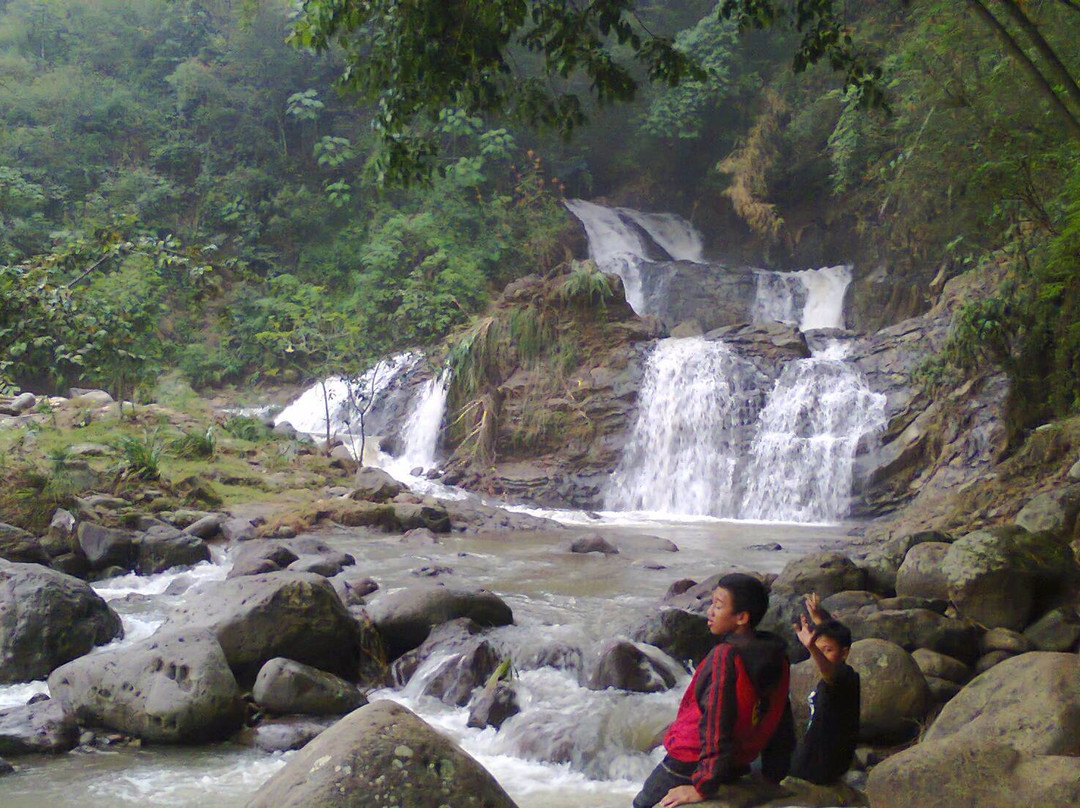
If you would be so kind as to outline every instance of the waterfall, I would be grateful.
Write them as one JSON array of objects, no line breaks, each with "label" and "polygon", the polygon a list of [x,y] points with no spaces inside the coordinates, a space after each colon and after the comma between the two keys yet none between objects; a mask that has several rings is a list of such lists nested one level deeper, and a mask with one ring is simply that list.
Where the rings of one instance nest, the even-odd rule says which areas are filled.
[{"label": "waterfall", "polygon": [[751,445],[746,477],[749,483],[739,516],[750,519],[813,522],[831,521],[843,516],[848,509],[854,459],[859,441],[885,427],[885,396],[871,391],[860,373],[843,359],[843,348],[837,343],[811,358],[793,361],[784,368],[759,417],[758,429]]},{"label": "waterfall", "polygon": [[702,262],[702,241],[700,235],[689,222],[671,213],[644,213],[626,208],[610,208],[574,198],[565,202],[567,209],[582,222],[588,238],[589,256],[602,271],[618,275],[622,279],[627,301],[638,314],[650,313],[650,308],[643,292],[642,268],[656,262],[650,255],[662,250],[661,260],[669,259]]},{"label": "waterfall", "polygon": [[289,423],[299,432],[325,438],[327,430],[327,402],[329,406],[329,430],[332,435],[349,432],[351,424],[356,420],[354,409],[360,399],[369,397],[377,401],[391,385],[416,367],[423,354],[416,352],[404,352],[377,363],[357,379],[351,380],[340,377],[332,377],[314,384],[283,410],[275,419],[275,424]]},{"label": "waterfall", "polygon": [[449,372],[445,371],[426,382],[415,396],[402,432],[402,449],[399,455],[383,463],[384,467],[396,477],[409,474],[412,469],[419,467],[426,470],[436,465],[436,458],[443,417],[445,411],[449,378]]},{"label": "waterfall", "polygon": [[780,322],[796,325],[803,331],[819,329],[844,327],[843,308],[844,296],[852,278],[851,265],[839,265],[830,267],[789,272],[756,271],[757,289],[751,316],[755,322]]},{"label": "waterfall", "polygon": [[738,503],[740,446],[746,442],[741,433],[753,424],[760,404],[760,373],[723,343],[691,338],[661,340],[649,358],[640,395],[640,413],[608,492],[607,507],[613,509],[646,510],[680,514],[732,515]]}]

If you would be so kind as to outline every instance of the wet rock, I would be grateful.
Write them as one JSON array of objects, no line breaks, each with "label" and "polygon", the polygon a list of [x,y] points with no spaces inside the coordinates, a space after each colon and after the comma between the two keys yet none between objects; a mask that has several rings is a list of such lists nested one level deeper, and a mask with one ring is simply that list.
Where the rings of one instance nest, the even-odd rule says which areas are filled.
[{"label": "wet rock", "polygon": [[13,756],[27,754],[64,752],[74,747],[78,741],[79,733],[78,727],[73,717],[65,714],[60,702],[56,699],[48,699],[39,702],[0,711],[0,755]]},{"label": "wet rock", "polygon": [[37,565],[0,562],[0,684],[41,679],[63,663],[87,653],[95,646],[107,643],[124,635],[120,618],[90,586],[78,579]]},{"label": "wet rock", "polygon": [[0,776],[4,776],[15,772],[15,767],[11,764],[2,758],[0,758]]},{"label": "wet rock", "polygon": [[347,566],[356,563],[351,555],[343,553],[336,553],[324,555],[302,555],[288,566],[289,571],[314,573],[328,578],[337,575]]},{"label": "wet rock", "polygon": [[426,527],[415,528],[404,533],[401,539],[402,543],[419,544],[439,544],[440,541],[436,534]]},{"label": "wet rock", "polygon": [[364,606],[366,596],[378,591],[379,587],[378,583],[371,578],[356,572],[344,572],[330,579],[330,582],[346,606]]},{"label": "wet rock", "polygon": [[48,565],[50,560],[50,555],[34,535],[21,529],[5,523],[0,523],[0,559],[4,559],[14,562]]},{"label": "wet rock", "polygon": [[352,712],[305,746],[257,791],[246,808],[308,808],[333,805],[337,808],[367,808],[374,805],[399,805],[411,808],[438,808],[447,804],[459,808],[514,808],[514,803],[492,776],[451,740],[437,732],[404,707],[383,699]]},{"label": "wet rock", "polygon": [[451,520],[448,512],[444,507],[407,503],[396,503],[393,507],[395,516],[402,530],[407,531],[418,528],[426,528],[435,533],[448,533],[451,528]]},{"label": "wet rock", "polygon": [[779,594],[787,594],[792,593],[802,595],[815,591],[820,597],[825,598],[835,593],[847,590],[863,590],[867,574],[855,565],[847,556],[837,552],[828,551],[809,554],[788,562],[778,578],[773,582],[772,591]]},{"label": "wet rock", "polygon": [[308,573],[276,572],[202,584],[168,618],[165,625],[171,627],[205,627],[215,633],[234,672],[241,681],[252,681],[260,668],[270,659],[283,656],[346,677],[355,675],[361,651],[357,625],[326,578]]},{"label": "wet rock", "polygon": [[784,548],[779,543],[771,542],[772,543],[756,544],[747,546],[745,549],[749,551],[770,552],[779,552]]},{"label": "wet rock", "polygon": [[716,638],[710,631],[705,617],[680,609],[665,608],[649,616],[632,634],[632,639],[657,647],[674,659],[695,666],[712,650],[716,643]]},{"label": "wet rock", "polygon": [[436,655],[449,657],[472,649],[480,641],[475,636],[483,632],[484,628],[470,618],[457,618],[434,627],[421,645],[397,658],[391,665],[391,677],[394,684],[399,687],[403,687],[426,660]]},{"label": "wet rock", "polygon": [[960,614],[988,627],[1002,627],[1020,630],[1026,626],[1039,599],[1053,596],[1067,577],[1075,573],[1076,563],[1067,544],[1047,533],[1031,534],[1022,528],[1012,526],[971,532],[955,542],[943,558],[942,566],[948,581],[948,595]]},{"label": "wet rock", "polygon": [[640,646],[624,640],[615,640],[608,643],[601,651],[598,663],[588,678],[587,687],[592,690],[601,690],[609,688],[645,693],[660,692],[670,689],[676,681],[675,673],[672,668],[655,654],[648,653]]},{"label": "wet rock", "polygon": [[500,728],[506,719],[520,712],[516,691],[512,684],[500,681],[490,688],[485,687],[478,695],[471,706],[466,726],[477,728],[483,728],[489,726]]},{"label": "wet rock", "polygon": [[181,532],[175,527],[163,524],[149,529],[136,539],[136,569],[139,574],[146,575],[155,574],[177,567],[186,567],[211,560],[209,549],[201,538]]},{"label": "wet rock", "polygon": [[422,695],[434,696],[445,703],[463,707],[468,703],[474,690],[486,683],[495,671],[501,660],[499,654],[490,643],[479,638],[474,638],[467,646],[465,650],[451,656],[439,664],[423,684]]},{"label": "wet rock", "polygon": [[453,569],[449,567],[441,565],[430,565],[410,570],[410,575],[418,577],[434,578],[445,575],[453,574]]},{"label": "wet rock", "polygon": [[151,741],[163,743],[196,743],[224,738],[241,726],[243,711],[239,691],[222,650],[213,634],[205,629],[182,628],[160,631],[150,638],[123,649],[86,656],[58,668],[49,678],[49,689],[63,706],[65,713],[74,715],[80,723],[107,727]]},{"label": "wet rock", "polygon": [[912,652],[912,657],[925,676],[939,678],[962,685],[968,681],[972,674],[970,667],[958,659],[927,649],[921,648]]},{"label": "wet rock", "polygon": [[285,658],[280,657],[269,660],[261,669],[256,679],[252,695],[256,702],[268,712],[282,714],[328,715],[341,715],[366,704],[366,698],[354,685],[337,676]]},{"label": "wet rock", "polygon": [[374,502],[385,502],[392,499],[406,489],[403,485],[382,469],[365,466],[356,473],[353,482],[352,498]]},{"label": "wet rock", "polygon": [[76,533],[79,546],[93,569],[100,570],[113,566],[126,570],[133,570],[135,561],[135,534],[131,531],[108,528],[92,522],[81,522],[78,526]]},{"label": "wet rock", "polygon": [[547,667],[563,670],[581,671],[583,667],[583,655],[580,648],[560,641],[553,641],[533,649],[531,654],[516,663],[520,669],[533,669]]},{"label": "wet rock", "polygon": [[677,596],[681,595],[697,585],[697,582],[691,579],[681,579],[672,583],[661,600],[668,601]]},{"label": "wet rock", "polygon": [[[943,806],[1061,806],[1080,804],[1080,757],[1031,755],[989,739],[958,739],[926,740],[885,760],[871,771],[868,784],[868,793],[874,808],[939,808]],[[955,697],[944,709],[956,702]]]},{"label": "wet rock", "polygon": [[943,558],[952,545],[942,542],[925,542],[912,547],[907,554],[897,573],[895,588],[898,597],[917,597],[944,600],[948,600],[948,582],[942,566]]},{"label": "wet rock", "polygon": [[1038,650],[1063,652],[1075,649],[1080,639],[1080,615],[1074,607],[1061,607],[1049,611],[1025,630],[1024,634]]},{"label": "wet rock", "polygon": [[370,619],[385,639],[388,657],[393,659],[421,644],[433,627],[460,617],[467,617],[486,627],[513,624],[513,614],[509,606],[498,596],[486,590],[467,590],[419,583],[415,586],[376,598],[367,609]]},{"label": "wet rock", "polygon": [[1011,746],[1022,752],[1039,755],[1077,755],[1080,751],[1080,657],[1074,654],[1034,652],[1007,659],[974,679],[945,707],[924,735],[926,742],[960,737],[971,740],[989,740]]},{"label": "wet rock", "polygon": [[255,726],[244,729],[233,738],[238,743],[245,746],[251,746],[266,752],[284,752],[302,748],[338,720],[337,716],[326,718],[300,717],[291,716],[265,719]]},{"label": "wet rock", "polygon": [[230,542],[243,542],[252,540],[257,538],[257,532],[255,527],[250,520],[239,518],[231,518],[220,523],[219,528],[221,534],[224,539]]},{"label": "wet rock", "polygon": [[572,553],[578,553],[582,554],[595,552],[607,555],[619,554],[619,549],[599,534],[594,533],[590,533],[573,540],[570,544],[569,551]]}]

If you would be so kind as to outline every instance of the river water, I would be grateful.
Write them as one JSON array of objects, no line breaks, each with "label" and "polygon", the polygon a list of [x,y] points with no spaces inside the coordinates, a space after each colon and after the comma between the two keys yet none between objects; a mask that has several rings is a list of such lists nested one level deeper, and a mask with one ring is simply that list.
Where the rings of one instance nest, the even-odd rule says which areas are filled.
[{"label": "river water", "polygon": [[[399,537],[342,528],[317,535],[357,558],[357,569],[379,581],[384,593],[418,583],[421,568],[449,567],[440,578],[449,585],[485,587],[502,596],[514,611],[515,625],[495,630],[492,637],[519,662],[518,693],[523,712],[507,721],[501,730],[466,728],[467,712],[415,694],[416,684],[370,695],[400,701],[456,740],[491,772],[522,808],[625,807],[656,760],[650,750],[673,715],[688,677],[683,675],[671,691],[654,695],[590,691],[579,684],[576,672],[549,668],[526,670],[530,649],[557,641],[582,649],[586,660],[604,640],[629,630],[654,607],[672,582],[684,578],[702,579],[731,566],[777,572],[791,557],[844,542],[851,525],[801,525],[650,516],[646,514],[605,514],[598,521],[579,512],[547,513],[574,525],[572,531],[528,532],[444,537],[440,544],[420,547],[401,543]],[[125,747],[50,757],[17,758],[18,772],[0,780],[0,804],[30,808],[87,808],[146,805],[191,806],[240,806],[291,754],[270,754],[226,743],[199,748]],[[149,636],[196,583],[224,578],[231,562],[227,552],[216,548],[214,562],[183,572],[144,577],[126,576],[94,585],[124,619],[127,644]],[[565,549],[571,537],[587,529],[598,530],[622,548],[616,556],[571,554]],[[37,683],[0,688],[0,706],[19,704],[46,685]],[[675,541],[680,552],[659,552],[653,536]],[[776,541],[784,548],[774,552],[747,548]]]}]

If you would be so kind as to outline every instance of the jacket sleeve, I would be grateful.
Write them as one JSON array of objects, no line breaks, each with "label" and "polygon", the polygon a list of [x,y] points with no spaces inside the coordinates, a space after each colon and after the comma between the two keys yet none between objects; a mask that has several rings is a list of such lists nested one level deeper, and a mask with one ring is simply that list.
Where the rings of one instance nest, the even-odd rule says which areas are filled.
[{"label": "jacket sleeve", "polygon": [[732,781],[736,775],[734,759],[735,749],[733,734],[737,713],[735,652],[728,644],[720,643],[704,661],[708,668],[699,674],[695,695],[701,710],[701,719],[699,727],[701,742],[701,751],[697,767],[691,776],[692,783],[702,796],[708,797],[715,793],[720,784]]},{"label": "jacket sleeve", "polygon": [[791,760],[796,744],[796,739],[790,699],[786,697],[780,722],[762,753],[761,758],[763,776],[771,782],[778,783],[788,774],[791,764]]}]

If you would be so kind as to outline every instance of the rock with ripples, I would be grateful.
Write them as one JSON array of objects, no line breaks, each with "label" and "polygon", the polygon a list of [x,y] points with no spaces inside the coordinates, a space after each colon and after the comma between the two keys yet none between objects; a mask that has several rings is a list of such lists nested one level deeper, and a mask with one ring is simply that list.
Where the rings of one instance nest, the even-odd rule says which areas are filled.
[{"label": "rock with ripples", "polygon": [[0,562],[0,684],[42,679],[57,667],[123,635],[121,619],[89,585],[74,577],[34,564]]},{"label": "rock with ripples", "polygon": [[167,618],[168,627],[203,627],[213,631],[222,647],[233,671],[241,681],[252,682],[264,663],[276,657],[286,657],[347,678],[355,678],[360,657],[361,644],[358,626],[326,578],[310,573],[273,572],[202,584]]},{"label": "rock with ripples", "polygon": [[515,803],[490,774],[453,741],[437,732],[404,706],[386,700],[374,702],[349,714],[297,752],[286,765],[263,785],[248,804],[248,808],[370,808],[374,806],[407,806],[411,808],[516,808]]},{"label": "rock with ripples", "polygon": [[173,629],[160,631],[148,639],[128,647],[86,656],[58,668],[49,678],[49,690],[62,705],[65,713],[73,716],[82,725],[102,726],[158,743],[195,743],[222,739],[238,729],[242,721],[243,706],[238,687],[217,639],[210,631],[203,629]]}]

